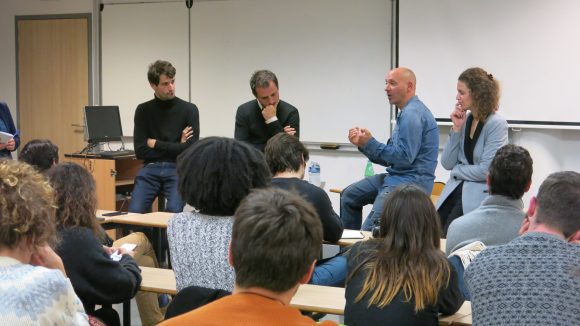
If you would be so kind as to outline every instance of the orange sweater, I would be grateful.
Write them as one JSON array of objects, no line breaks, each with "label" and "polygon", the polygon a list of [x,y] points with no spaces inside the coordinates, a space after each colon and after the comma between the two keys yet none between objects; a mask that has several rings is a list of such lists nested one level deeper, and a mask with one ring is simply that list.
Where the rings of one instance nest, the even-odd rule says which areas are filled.
[{"label": "orange sweater", "polygon": [[264,326],[298,326],[307,325],[332,326],[337,324],[331,321],[325,321],[318,324],[310,318],[301,315],[300,311],[290,306],[283,305],[279,302],[259,295],[248,293],[238,293],[220,299],[195,310],[165,321],[159,326],[188,325],[210,326],[215,325]]}]

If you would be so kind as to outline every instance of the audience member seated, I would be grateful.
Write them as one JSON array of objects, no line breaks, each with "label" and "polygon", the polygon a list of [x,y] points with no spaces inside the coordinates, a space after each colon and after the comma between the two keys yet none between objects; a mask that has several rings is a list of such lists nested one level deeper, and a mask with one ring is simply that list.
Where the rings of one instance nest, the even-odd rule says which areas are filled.
[{"label": "audience member seated", "polygon": [[48,139],[33,139],[25,144],[18,156],[18,159],[31,165],[36,168],[39,172],[43,173],[59,162],[59,148]]},{"label": "audience member seated", "polygon": [[[100,318],[109,325],[119,324],[118,314],[110,308],[110,304],[119,303],[133,298],[140,287],[141,277],[137,264],[150,267],[158,267],[154,252],[151,245],[143,233],[133,233],[114,242],[112,247],[103,246],[101,238],[103,234],[96,220],[96,201],[95,182],[91,174],[83,167],[74,163],[67,162],[56,165],[48,171],[47,176],[55,191],[57,208],[56,222],[61,240],[57,250],[63,261],[67,273],[87,312]],[[157,294],[148,292],[140,292],[136,297],[142,325],[155,325],[164,319],[158,305]],[[136,244],[135,252],[120,247],[125,243]],[[115,251],[121,256],[119,261],[113,260],[111,256]],[[95,311],[95,305],[104,305],[101,309]]]},{"label": "audience member seated", "polygon": [[454,219],[470,212],[479,206],[487,196],[486,178],[490,164],[497,150],[502,146],[508,143],[508,125],[505,119],[496,113],[499,107],[500,85],[496,78],[481,68],[469,68],[461,73],[457,82],[457,94],[455,107],[451,114],[452,126],[449,132],[449,139],[445,145],[440,160],[443,167],[450,172],[450,176],[438,200],[436,207],[441,218],[442,230],[445,238],[450,224]]},{"label": "audience member seated", "polygon": [[[297,137],[283,133],[279,133],[268,140],[265,149],[265,157],[273,177],[272,182],[273,187],[287,190],[297,193],[314,206],[323,226],[323,240],[330,242],[336,242],[341,238],[343,230],[342,221],[333,209],[330,199],[324,190],[303,180],[305,172],[306,164],[309,158],[309,152]],[[311,283],[319,285],[344,286],[344,281],[346,277],[346,257],[337,254],[337,256],[317,262]]]},{"label": "audience member seated", "polygon": [[82,305],[66,275],[62,260],[50,247],[56,242],[56,229],[53,191],[41,175],[26,163],[14,161],[5,160],[0,163],[0,322],[5,325],[87,325],[88,321]]},{"label": "audience member seated", "polygon": [[265,149],[265,157],[273,177],[272,182],[273,187],[294,191],[303,197],[314,206],[323,225],[323,240],[330,242],[336,242],[341,238],[343,230],[342,222],[333,209],[330,199],[324,190],[303,180],[305,174],[306,164],[309,158],[309,153],[305,146],[301,143],[297,137],[283,133],[278,133],[267,142]]},{"label": "audience member seated", "polygon": [[234,293],[195,310],[164,322],[161,326],[183,325],[337,325],[331,321],[324,321],[319,324],[304,316],[296,309],[289,306],[292,298],[300,285],[306,283],[310,278],[320,251],[320,244],[322,240],[322,226],[313,207],[299,196],[279,189],[256,190],[247,197],[236,211],[231,243],[229,249],[229,263],[233,266],[236,276]]},{"label": "audience member seated", "polygon": [[419,187],[412,185],[403,185],[398,187],[387,197],[380,219],[380,237],[354,244],[348,255],[348,276],[346,288],[345,324],[350,326],[365,325],[438,325],[438,314],[453,314],[458,310],[464,301],[458,286],[458,277],[440,249],[440,223],[438,215],[429,197]]},{"label": "audience member seated", "polygon": [[473,325],[578,325],[580,307],[578,297],[579,292],[580,240],[580,219],[578,215],[580,208],[580,174],[573,172],[556,172],[547,177],[540,187],[537,197],[531,199],[529,210],[521,229],[522,235],[506,244],[485,250],[475,258],[465,271],[465,280],[471,295]]},{"label": "audience member seated", "polygon": [[530,189],[533,169],[533,161],[528,151],[522,147],[509,144],[499,149],[491,163],[487,180],[488,190],[490,195],[484,199],[480,207],[469,213],[453,221],[449,227],[446,242],[446,251],[447,255],[456,250],[475,241],[481,241],[488,247],[504,244],[517,237],[519,229],[526,214],[523,210],[522,196]]},{"label": "audience member seated", "polygon": [[176,214],[169,221],[167,230],[172,267],[175,273],[178,291],[192,285],[214,289],[220,289],[232,292],[234,285],[234,272],[227,259],[228,245],[230,241],[233,222],[233,215],[241,200],[245,198],[251,189],[267,187],[270,183],[270,174],[262,153],[246,144],[232,139],[219,137],[208,137],[197,142],[185,150],[177,159],[178,188],[182,198],[196,210]]}]

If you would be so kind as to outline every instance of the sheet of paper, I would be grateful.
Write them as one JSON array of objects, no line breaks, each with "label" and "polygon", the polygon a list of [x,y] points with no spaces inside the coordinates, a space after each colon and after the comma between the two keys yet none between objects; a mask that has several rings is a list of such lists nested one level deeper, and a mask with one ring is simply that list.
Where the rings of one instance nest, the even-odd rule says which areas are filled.
[{"label": "sheet of paper", "polygon": [[363,239],[364,237],[362,233],[360,231],[356,230],[345,229],[343,232],[342,237],[344,239]]},{"label": "sheet of paper", "polygon": [[12,134],[5,132],[0,131],[0,143],[6,143],[15,136],[12,135]]}]

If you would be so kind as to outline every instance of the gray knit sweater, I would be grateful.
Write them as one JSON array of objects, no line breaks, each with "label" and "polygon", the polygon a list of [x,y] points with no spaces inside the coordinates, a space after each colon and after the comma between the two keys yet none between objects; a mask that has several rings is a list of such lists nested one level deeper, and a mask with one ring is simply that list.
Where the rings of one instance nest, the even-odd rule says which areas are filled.
[{"label": "gray knit sweater", "polygon": [[522,325],[579,325],[580,317],[580,300],[578,296],[580,292],[580,245],[568,243],[553,235],[537,232],[529,232],[504,245],[485,250],[476,257],[466,270],[464,277],[471,296],[473,325],[515,326]]},{"label": "gray knit sweater", "polygon": [[508,197],[500,195],[489,195],[481,204],[478,208],[465,215],[454,220],[450,225],[447,232],[446,247],[446,255],[470,243],[477,241],[483,242],[488,248],[506,243],[517,237],[520,228],[525,215],[523,208],[523,201],[520,199],[512,199]]},{"label": "gray knit sweater", "polygon": [[167,232],[172,266],[176,279],[177,291],[192,285],[215,289],[220,289],[233,292],[235,277],[233,268],[228,264],[228,248],[231,237],[233,221],[233,217],[210,216],[194,212],[177,213],[169,220]]}]

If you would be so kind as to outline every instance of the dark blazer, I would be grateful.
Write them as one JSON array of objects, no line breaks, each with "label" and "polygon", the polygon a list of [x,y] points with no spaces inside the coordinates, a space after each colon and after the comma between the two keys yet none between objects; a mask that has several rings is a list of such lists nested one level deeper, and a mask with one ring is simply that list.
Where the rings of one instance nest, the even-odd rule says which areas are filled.
[{"label": "dark blazer", "polygon": [[[0,120],[2,120],[8,129],[4,131],[14,135],[15,145],[15,151],[19,147],[20,141],[19,133],[16,128],[13,121],[9,108],[5,102],[0,102]],[[11,157],[11,153],[8,149],[4,149],[0,151],[0,157]]]},{"label": "dark blazer", "polygon": [[296,135],[299,139],[300,129],[300,120],[298,110],[290,104],[281,100],[278,103],[276,115],[279,120],[266,124],[262,115],[261,110],[256,99],[254,99],[243,104],[238,107],[236,115],[235,130],[235,139],[246,142],[263,152],[265,145],[269,138],[280,132],[283,132],[283,128],[288,125],[296,129]]}]

